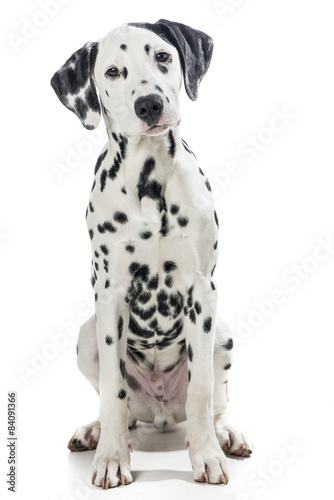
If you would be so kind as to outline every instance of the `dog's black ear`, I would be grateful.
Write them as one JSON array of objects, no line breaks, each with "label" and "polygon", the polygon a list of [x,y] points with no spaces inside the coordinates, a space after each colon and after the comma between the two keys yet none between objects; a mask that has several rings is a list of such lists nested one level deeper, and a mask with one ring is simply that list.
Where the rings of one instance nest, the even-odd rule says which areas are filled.
[{"label": "dog's black ear", "polygon": [[173,22],[162,19],[153,24],[147,23],[131,23],[131,25],[150,30],[174,46],[178,51],[182,67],[185,87],[187,93],[191,100],[197,100],[199,85],[209,67],[213,50],[213,40],[206,34],[181,23]]},{"label": "dog's black ear", "polygon": [[101,114],[101,110],[98,96],[93,78],[93,72],[98,50],[98,43],[94,43],[88,42],[80,49],[76,51],[54,75],[51,80],[51,85],[62,103],[69,109],[77,114],[85,128],[90,129],[95,129],[99,123]]}]

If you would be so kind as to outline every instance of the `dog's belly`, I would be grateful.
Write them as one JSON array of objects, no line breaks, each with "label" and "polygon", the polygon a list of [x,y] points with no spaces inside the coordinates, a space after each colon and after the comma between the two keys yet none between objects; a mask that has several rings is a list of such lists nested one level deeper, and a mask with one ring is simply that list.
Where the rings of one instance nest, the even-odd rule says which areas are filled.
[{"label": "dog's belly", "polygon": [[158,270],[151,266],[153,272],[146,276],[144,270],[138,268],[130,287],[128,296],[130,315],[127,342],[126,376],[129,398],[129,406],[132,413],[138,420],[152,423],[161,430],[168,430],[176,423],[185,419],[184,407],[186,400],[188,377],[184,323],[184,307],[187,300],[187,294],[183,280],[178,276],[175,261],[166,260],[168,270]]},{"label": "dog's belly", "polygon": [[142,364],[138,364],[128,355],[126,359],[126,381],[128,393],[128,406],[133,416],[140,421],[152,423],[161,431],[168,431],[177,423],[186,420],[185,407],[188,383],[188,373],[185,349],[180,357],[179,352],[182,348],[177,344],[166,349],[171,351],[168,355],[177,360],[167,370],[160,369],[157,360],[151,370]]}]

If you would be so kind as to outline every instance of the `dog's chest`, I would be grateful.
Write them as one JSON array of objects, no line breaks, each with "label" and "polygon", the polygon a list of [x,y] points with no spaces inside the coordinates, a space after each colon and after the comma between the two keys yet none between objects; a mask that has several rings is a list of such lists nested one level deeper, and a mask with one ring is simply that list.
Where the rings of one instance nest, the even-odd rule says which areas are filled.
[{"label": "dog's chest", "polygon": [[99,158],[95,174],[95,179],[87,213],[87,222],[93,250],[92,273],[92,282],[96,296],[114,291],[121,294],[128,305],[129,311],[128,346],[128,358],[130,362],[142,365],[151,372],[155,370],[172,372],[173,365],[181,359],[185,348],[184,315],[189,314],[194,322],[201,309],[201,300],[191,295],[196,280],[203,280],[211,276],[216,260],[217,226],[210,194],[204,177],[199,171],[197,163],[189,152],[185,151],[180,141],[178,156],[172,156],[167,147],[137,147],[135,152],[118,138],[119,148],[111,148]]}]

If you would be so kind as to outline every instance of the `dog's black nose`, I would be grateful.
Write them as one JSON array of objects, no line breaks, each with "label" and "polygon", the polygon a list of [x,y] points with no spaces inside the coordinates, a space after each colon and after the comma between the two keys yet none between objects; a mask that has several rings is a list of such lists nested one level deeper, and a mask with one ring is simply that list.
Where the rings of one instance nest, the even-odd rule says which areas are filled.
[{"label": "dog's black nose", "polygon": [[135,101],[134,106],[136,115],[150,126],[157,123],[163,111],[163,103],[162,99],[159,95],[155,94],[150,94],[146,96],[140,97]]}]

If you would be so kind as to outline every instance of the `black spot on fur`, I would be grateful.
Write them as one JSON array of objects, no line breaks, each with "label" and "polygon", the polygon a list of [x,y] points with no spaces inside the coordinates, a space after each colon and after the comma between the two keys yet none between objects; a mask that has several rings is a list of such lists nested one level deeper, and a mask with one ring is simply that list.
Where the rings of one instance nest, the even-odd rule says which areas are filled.
[{"label": "black spot on fur", "polygon": [[164,66],[162,64],[158,64],[158,67],[161,72],[161,73],[166,74],[168,73],[168,69]]},{"label": "black spot on fur", "polygon": [[192,371],[188,370],[188,380],[190,383],[191,379],[191,372]]},{"label": "black spot on fur", "polygon": [[179,211],[180,209],[179,205],[173,204],[172,204],[170,208],[170,211],[172,215],[176,215]]},{"label": "black spot on fur", "polygon": [[186,217],[181,217],[181,216],[177,218],[177,221],[180,227],[186,227],[189,221],[190,220]]},{"label": "black spot on fur", "polygon": [[142,363],[146,361],[145,355],[141,352],[135,349],[133,346],[129,345],[129,339],[128,342],[127,354],[132,361],[136,364]]},{"label": "black spot on fur", "polygon": [[101,174],[100,179],[100,188],[101,192],[103,192],[106,184],[107,172],[108,171],[104,169]]},{"label": "black spot on fur", "polygon": [[224,370],[229,370],[231,368],[231,364],[229,363],[224,366]]},{"label": "black spot on fur", "polygon": [[194,309],[192,308],[189,312],[189,318],[192,323],[196,324],[196,315]]},{"label": "black spot on fur", "polygon": [[144,49],[147,54],[148,56],[150,52],[150,50],[151,48],[149,44],[146,44],[144,48]]},{"label": "black spot on fur", "polygon": [[141,386],[137,380],[131,375],[126,372],[125,375],[125,379],[130,389],[131,389],[135,392],[141,392],[142,387]]},{"label": "black spot on fur", "polygon": [[179,356],[182,356],[184,353],[186,349],[186,342],[184,338],[183,340],[177,343],[181,345],[181,347],[179,351]]},{"label": "black spot on fur", "polygon": [[88,109],[89,109],[88,106],[82,98],[78,97],[77,97],[74,102],[74,106],[76,110],[79,117],[83,120],[86,118]]},{"label": "black spot on fur", "polygon": [[113,216],[113,219],[117,222],[123,224],[127,223],[128,222],[128,218],[126,214],[124,212],[116,211]]},{"label": "black spot on fur", "polygon": [[[183,146],[186,151],[191,154],[196,158],[195,154],[193,153],[186,142],[187,141],[185,141],[182,139],[181,139]],[[202,172],[200,168],[199,170]],[[204,175],[203,172],[202,175]]]},{"label": "black spot on fur", "polygon": [[105,341],[107,345],[111,345],[113,342],[113,341],[112,337],[108,336],[106,336],[105,339]]},{"label": "black spot on fur", "polygon": [[125,361],[121,359],[120,362],[120,371],[123,379],[124,379],[125,373]]},{"label": "black spot on fur", "polygon": [[120,316],[118,322],[117,329],[118,327],[118,339],[120,340],[122,338],[123,328],[123,324],[124,322],[122,316]]},{"label": "black spot on fur", "polygon": [[216,241],[213,247],[215,251],[217,249],[218,245],[218,241]]},{"label": "black spot on fur", "polygon": [[230,350],[232,350],[233,346],[233,339],[231,338],[230,337],[224,345],[223,343],[223,348],[229,351]]},{"label": "black spot on fur", "polygon": [[165,285],[169,288],[171,288],[173,285],[173,277],[171,275],[167,275],[165,279]]},{"label": "black spot on fur", "polygon": [[168,219],[166,214],[163,214],[162,218],[161,219],[161,227],[160,232],[162,235],[163,236],[167,236],[168,232],[169,232],[169,228]]},{"label": "black spot on fur", "polygon": [[151,331],[141,327],[137,321],[136,321],[132,315],[130,317],[129,325],[129,329],[132,333],[141,338],[146,339],[152,338],[154,336],[154,332]]},{"label": "black spot on fur", "polygon": [[212,290],[215,290],[216,288],[213,282],[211,280],[211,286]]},{"label": "black spot on fur", "polygon": [[89,234],[91,241],[93,239],[94,233],[92,229],[89,230]]},{"label": "black spot on fur", "polygon": [[138,300],[140,303],[144,305],[145,304],[151,299],[151,294],[150,292],[146,292],[144,291],[139,295]]},{"label": "black spot on fur", "polygon": [[109,97],[109,95],[107,91],[107,89],[105,92],[108,97]]},{"label": "black spot on fur", "polygon": [[163,265],[164,271],[169,273],[170,272],[178,268],[175,262],[173,261],[165,261]]},{"label": "black spot on fur", "polygon": [[126,51],[127,49],[127,45],[125,44],[121,44],[120,47],[122,50]]},{"label": "black spot on fur", "polygon": [[133,275],[134,279],[139,279],[146,282],[148,281],[149,272],[149,268],[147,264],[141,265],[137,262],[133,262],[129,267],[129,273]]},{"label": "black spot on fur", "polygon": [[126,157],[126,153],[128,140],[126,137],[121,135],[121,139],[119,143],[120,148],[121,156],[123,159]]},{"label": "black spot on fur", "polygon": [[94,213],[94,207],[92,203],[90,201],[89,204],[89,209],[91,213]]},{"label": "black spot on fur", "polygon": [[188,295],[187,304],[190,309],[193,305],[193,291],[194,287],[192,285],[188,290]]},{"label": "black spot on fur", "polygon": [[162,93],[163,93],[163,91],[160,86],[156,85],[155,84],[155,89]]},{"label": "black spot on fur", "polygon": [[140,84],[143,85],[145,85],[149,82],[146,80],[141,80]]},{"label": "black spot on fur", "polygon": [[109,288],[110,284],[110,281],[108,280],[106,280],[105,285],[105,289]]},{"label": "black spot on fur", "polygon": [[216,211],[214,211],[214,216],[215,222],[217,226],[218,227],[219,227],[219,223],[218,218]]},{"label": "black spot on fur", "polygon": [[127,245],[126,247],[126,251],[128,251],[130,253],[134,253],[135,249],[135,247],[131,245]]},{"label": "black spot on fur", "polygon": [[205,319],[203,325],[203,329],[205,333],[209,333],[211,331],[212,325],[212,319],[213,318],[209,317]]},{"label": "black spot on fur", "polygon": [[191,363],[193,360],[193,350],[191,344],[189,344],[188,349],[188,358]]},{"label": "black spot on fur", "polygon": [[149,281],[147,285],[147,289],[150,290],[156,290],[158,287],[159,280],[158,275],[157,273],[156,275],[152,276]]},{"label": "black spot on fur", "polygon": [[107,154],[108,153],[108,149],[107,149],[99,156],[96,164],[94,173],[96,174],[101,166],[101,165]]},{"label": "black spot on fur", "polygon": [[163,370],[163,373],[169,373],[175,369],[180,363],[182,358],[179,358],[178,361],[177,361],[173,364],[168,366],[168,367]]},{"label": "black spot on fur", "polygon": [[120,168],[121,158],[119,153],[117,153],[114,159],[113,165],[111,167],[108,172],[108,177],[113,180],[115,180],[117,176],[118,172]]},{"label": "black spot on fur", "polygon": [[195,310],[198,316],[202,311],[202,308],[200,304],[198,304],[200,303],[196,301],[194,305],[195,306]]},{"label": "black spot on fur", "polygon": [[206,179],[205,184],[208,190],[209,191],[211,192],[212,191],[210,183],[208,179]]},{"label": "black spot on fur", "polygon": [[173,157],[175,156],[176,146],[175,140],[173,135],[172,130],[169,130],[168,134],[168,138],[169,144],[168,153],[169,153],[171,157]]},{"label": "black spot on fur", "polygon": [[141,171],[137,185],[139,201],[145,196],[158,202],[160,207],[161,201],[161,193],[162,187],[160,183],[153,179],[149,178],[155,168],[155,161],[153,157],[149,157],[145,162]]},{"label": "black spot on fur", "polygon": [[123,194],[127,194],[127,192],[125,187],[124,185],[121,189],[121,191]]},{"label": "black spot on fur", "polygon": [[156,305],[154,304],[149,307],[149,309],[144,310],[137,306],[132,306],[131,311],[135,314],[139,316],[142,320],[146,321],[148,320],[155,314],[156,310]]},{"label": "black spot on fur", "polygon": [[111,222],[107,221],[103,223],[103,225],[98,224],[98,231],[102,234],[104,234],[106,231],[111,232],[113,233],[117,231],[117,230],[113,225]]},{"label": "black spot on fur", "polygon": [[152,234],[153,233],[149,231],[145,231],[139,234],[140,238],[145,239],[145,240],[151,238]]},{"label": "black spot on fur", "polygon": [[108,255],[109,254],[109,250],[106,245],[101,245],[100,248],[104,255]]},{"label": "black spot on fur", "polygon": [[121,389],[118,394],[118,398],[122,400],[125,399],[127,394],[125,390],[123,389]]}]

